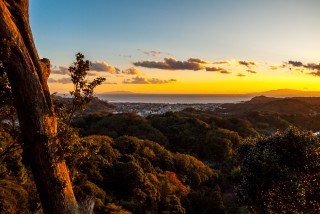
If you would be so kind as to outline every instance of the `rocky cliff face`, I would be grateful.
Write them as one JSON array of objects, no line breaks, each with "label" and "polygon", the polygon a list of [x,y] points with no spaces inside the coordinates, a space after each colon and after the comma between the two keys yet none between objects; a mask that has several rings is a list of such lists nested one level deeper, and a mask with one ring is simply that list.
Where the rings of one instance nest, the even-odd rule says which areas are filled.
[{"label": "rocky cliff face", "polygon": [[50,65],[50,60],[46,58],[44,58],[40,60],[40,64],[43,74],[43,81],[46,82],[47,82],[48,79],[50,75],[51,70],[50,69],[51,63]]}]

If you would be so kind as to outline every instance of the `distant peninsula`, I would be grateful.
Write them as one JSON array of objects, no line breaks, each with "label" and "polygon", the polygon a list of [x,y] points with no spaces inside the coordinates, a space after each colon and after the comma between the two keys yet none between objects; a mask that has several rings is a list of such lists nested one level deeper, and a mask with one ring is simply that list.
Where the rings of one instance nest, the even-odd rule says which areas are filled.
[{"label": "distant peninsula", "polygon": [[305,91],[290,89],[276,89],[278,90],[273,90],[261,92],[250,93],[247,95],[260,96],[260,95],[267,96],[284,97],[288,97],[305,96],[303,97],[310,96],[320,96],[320,91]]}]

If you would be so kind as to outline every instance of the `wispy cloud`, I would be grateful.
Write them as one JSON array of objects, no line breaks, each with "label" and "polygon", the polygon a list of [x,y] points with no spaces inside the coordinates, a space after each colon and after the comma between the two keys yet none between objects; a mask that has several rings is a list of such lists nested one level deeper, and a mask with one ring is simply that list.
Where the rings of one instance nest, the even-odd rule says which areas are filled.
[{"label": "wispy cloud", "polygon": [[296,67],[303,67],[304,65],[302,62],[298,61],[288,61],[288,64]]},{"label": "wispy cloud", "polygon": [[319,78],[320,75],[320,71],[319,70],[317,71],[307,73],[314,76],[318,76]]},{"label": "wispy cloud", "polygon": [[239,65],[242,65],[247,67],[256,66],[257,66],[257,63],[252,61],[246,61],[241,60],[237,61]]},{"label": "wispy cloud", "polygon": [[187,62],[191,63],[194,62],[192,63],[204,64],[204,65],[209,63],[210,62],[197,58],[189,58]]},{"label": "wispy cloud", "polygon": [[98,72],[94,71],[88,71],[87,74],[87,76],[100,76],[100,74]]},{"label": "wispy cloud", "polygon": [[253,70],[247,69],[249,70],[245,70],[248,72],[253,74],[257,74],[257,72]]},{"label": "wispy cloud", "polygon": [[58,67],[53,67],[51,70],[51,74],[59,74],[64,75],[69,74],[68,67],[64,66],[60,66]]},{"label": "wispy cloud", "polygon": [[218,61],[211,63],[213,64],[217,64],[224,65],[222,64],[227,65],[228,65],[231,63],[228,61]]},{"label": "wispy cloud", "polygon": [[163,84],[175,82],[178,80],[175,79],[163,80],[156,78],[150,78],[146,80],[151,84]]},{"label": "wispy cloud", "polygon": [[276,70],[280,68],[284,68],[287,66],[284,64],[280,65],[271,65],[270,68],[272,70]]},{"label": "wispy cloud", "polygon": [[[65,78],[55,79],[53,78],[49,78],[48,81],[50,83],[55,83],[68,84],[72,83],[71,79],[70,77],[66,77]],[[103,82],[103,84],[116,84],[118,83],[112,82]]]},{"label": "wispy cloud", "polygon": [[132,55],[119,54],[118,56],[126,58],[132,58]]},{"label": "wispy cloud", "polygon": [[206,69],[205,67],[206,71],[211,72],[218,72],[222,74],[229,74],[233,73],[223,68],[219,67],[206,67]]},{"label": "wispy cloud", "polygon": [[[87,75],[90,76],[97,76],[99,75],[98,72],[105,72],[113,74],[119,74],[120,72],[121,71],[117,68],[108,64],[105,62],[100,61],[96,61],[90,64],[90,71],[87,72]],[[51,69],[51,74],[70,75],[70,73],[67,66],[62,66],[56,67],[56,66]]]},{"label": "wispy cloud", "polygon": [[316,64],[318,63],[311,63],[305,64],[299,61],[288,61],[288,65],[290,65],[294,67],[300,68],[304,68],[309,70],[310,71],[305,74],[308,74],[316,76],[320,76],[320,63]]},{"label": "wispy cloud", "polygon": [[192,70],[196,71],[205,68],[205,66],[203,65],[207,64],[207,62],[201,59],[191,58],[186,61],[179,61],[173,58],[164,58],[164,61],[150,61],[150,60],[134,62],[133,64],[136,66],[144,67],[149,68],[161,69],[168,70]]},{"label": "wispy cloud", "polygon": [[49,78],[48,81],[50,83],[58,83],[67,84],[72,82],[70,77],[66,77],[64,78],[57,79]]},{"label": "wispy cloud", "polygon": [[309,65],[308,63],[306,67],[305,65],[306,68],[314,70],[320,71],[320,62],[319,64],[313,63],[309,63]]},{"label": "wispy cloud", "polygon": [[163,52],[153,50],[149,51],[145,51],[140,49],[136,49],[139,51],[147,55],[157,57],[161,55],[162,53]]},{"label": "wispy cloud", "polygon": [[239,73],[235,76],[241,77],[245,77],[246,75]]},{"label": "wispy cloud", "polygon": [[132,68],[129,68],[125,70],[122,71],[123,74],[132,75],[139,75],[140,73],[140,71],[134,67],[130,67]]},{"label": "wispy cloud", "polygon": [[178,80],[172,79],[167,80],[163,80],[156,78],[148,78],[136,76],[137,77],[130,78],[132,79],[127,79],[122,82],[125,84],[165,84],[175,82]]},{"label": "wispy cloud", "polygon": [[108,63],[101,61],[94,61],[96,62],[92,62],[90,68],[92,70],[100,72],[105,72],[113,74],[119,74],[120,72],[120,70],[114,66],[108,64]]},{"label": "wispy cloud", "polygon": [[146,54],[154,56],[158,56],[161,55],[161,52],[157,51],[151,51],[149,52],[145,52]]}]

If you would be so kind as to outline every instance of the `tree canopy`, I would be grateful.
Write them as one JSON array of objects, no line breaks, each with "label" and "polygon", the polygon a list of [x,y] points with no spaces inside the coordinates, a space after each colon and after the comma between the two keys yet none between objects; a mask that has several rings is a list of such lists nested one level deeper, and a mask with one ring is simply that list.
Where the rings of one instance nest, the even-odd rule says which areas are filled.
[{"label": "tree canopy", "polygon": [[242,180],[237,189],[241,200],[255,213],[272,213],[281,211],[287,213],[319,213],[320,209],[320,200],[319,196],[320,186],[320,139],[311,132],[301,131],[295,128],[290,128],[284,132],[280,132],[270,137],[265,137],[250,141],[240,146],[239,151],[240,168],[243,176]]}]

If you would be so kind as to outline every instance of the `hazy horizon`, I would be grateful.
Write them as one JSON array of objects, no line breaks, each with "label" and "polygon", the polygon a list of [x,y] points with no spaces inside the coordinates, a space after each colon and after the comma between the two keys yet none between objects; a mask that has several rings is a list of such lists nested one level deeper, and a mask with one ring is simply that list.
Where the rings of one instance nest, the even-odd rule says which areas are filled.
[{"label": "hazy horizon", "polygon": [[[99,92],[95,93],[100,95],[103,94],[122,95],[122,94],[127,95],[133,94],[133,95],[138,94],[145,95],[143,94],[150,95],[154,94],[157,95],[220,95],[224,95],[228,96],[229,95],[233,96],[240,95],[251,95],[255,96],[264,95],[280,95],[278,96],[287,95],[293,95],[316,96],[320,96],[320,91],[307,91],[291,89],[275,89],[277,90],[262,91],[258,92],[240,93],[151,93],[143,92],[123,91],[113,91]],[[62,94],[69,95],[69,92],[58,92],[58,94]]]}]

